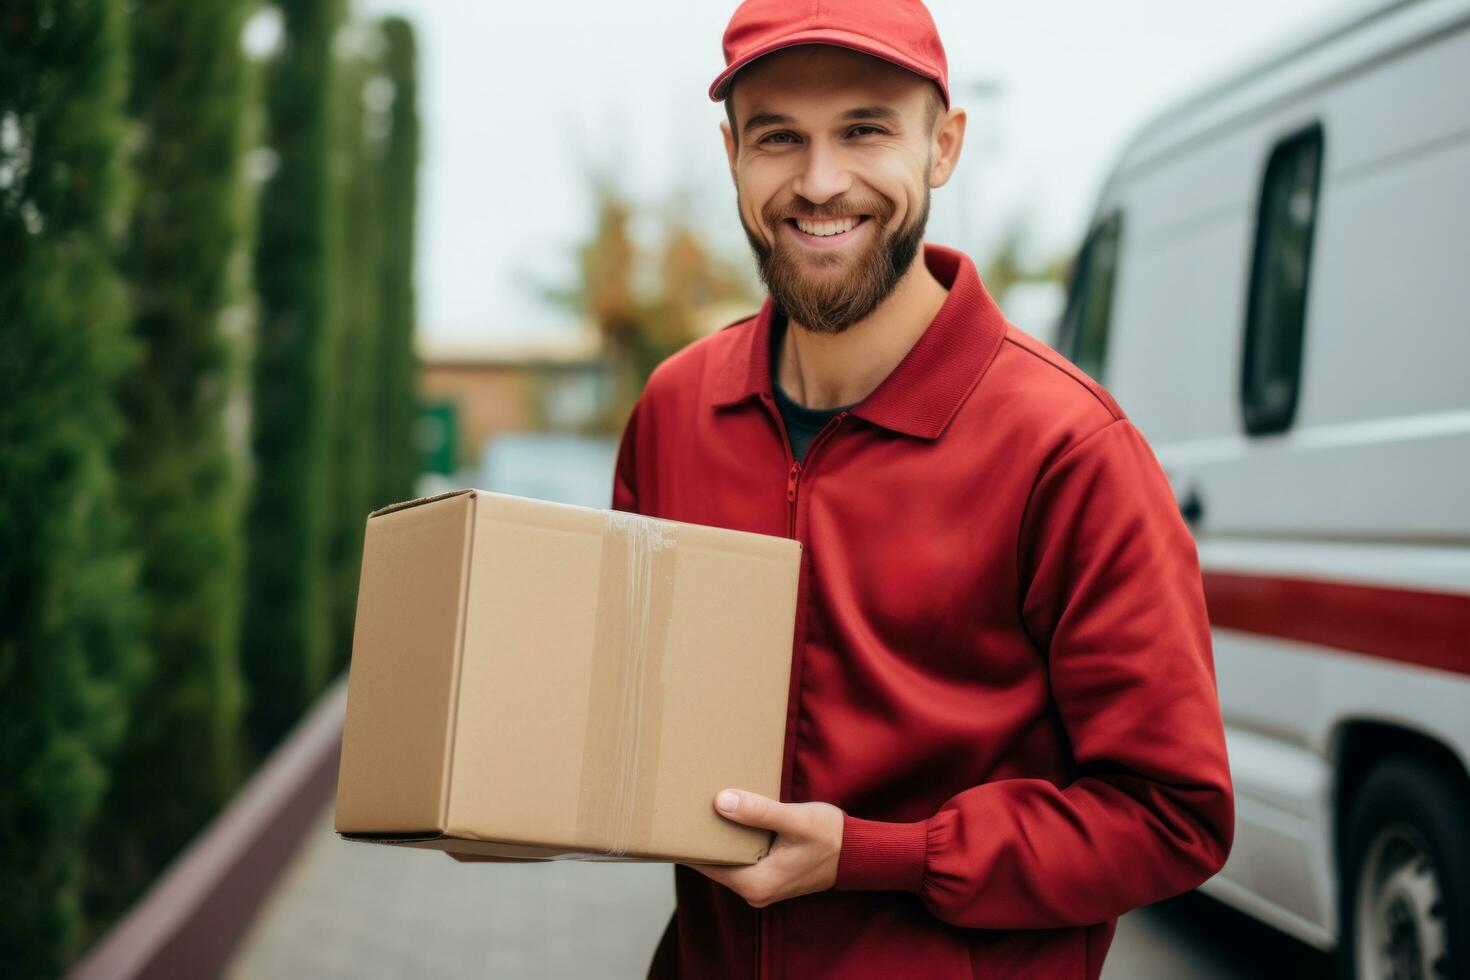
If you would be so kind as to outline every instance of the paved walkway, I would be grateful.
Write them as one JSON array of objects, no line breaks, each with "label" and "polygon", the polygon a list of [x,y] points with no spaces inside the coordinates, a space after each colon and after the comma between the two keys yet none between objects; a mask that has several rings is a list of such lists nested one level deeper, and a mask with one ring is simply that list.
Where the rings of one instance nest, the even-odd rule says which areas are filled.
[{"label": "paved walkway", "polygon": [[439,852],[341,841],[332,831],[329,807],[225,975],[229,980],[440,979],[641,978],[674,905],[671,865],[561,861],[532,865],[461,864]]}]

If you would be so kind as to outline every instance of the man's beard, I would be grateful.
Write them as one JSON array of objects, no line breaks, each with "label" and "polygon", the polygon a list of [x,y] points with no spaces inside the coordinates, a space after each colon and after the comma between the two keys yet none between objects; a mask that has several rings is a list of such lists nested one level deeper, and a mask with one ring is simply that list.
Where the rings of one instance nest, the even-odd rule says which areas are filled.
[{"label": "man's beard", "polygon": [[[760,276],[778,310],[803,327],[816,332],[838,334],[871,313],[892,292],[912,264],[921,243],[929,211],[930,191],[926,184],[922,209],[906,226],[893,231],[886,230],[895,209],[891,202],[882,198],[844,200],[801,211],[800,218],[865,214],[874,226],[872,240],[856,257],[826,256],[813,251],[801,260],[791,254],[792,247],[781,232],[781,224],[798,214],[768,206],[761,213],[767,228],[775,229],[775,246],[769,246],[747,225],[742,211],[740,220],[757,259]],[[827,275],[803,272],[802,264],[826,266]]]}]

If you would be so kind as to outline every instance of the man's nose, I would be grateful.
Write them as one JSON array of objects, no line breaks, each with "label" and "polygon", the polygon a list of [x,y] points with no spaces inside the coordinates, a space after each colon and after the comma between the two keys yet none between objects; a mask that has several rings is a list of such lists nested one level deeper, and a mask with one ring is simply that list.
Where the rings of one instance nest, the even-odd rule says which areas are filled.
[{"label": "man's nose", "polygon": [[852,186],[852,176],[840,153],[831,148],[813,142],[804,157],[804,165],[793,187],[795,193],[814,204],[820,205],[847,192]]}]

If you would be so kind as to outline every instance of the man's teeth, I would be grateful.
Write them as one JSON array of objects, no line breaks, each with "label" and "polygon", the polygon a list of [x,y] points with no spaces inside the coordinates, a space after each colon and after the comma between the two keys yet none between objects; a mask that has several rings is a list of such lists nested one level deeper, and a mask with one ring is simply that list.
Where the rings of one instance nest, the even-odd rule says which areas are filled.
[{"label": "man's teeth", "polygon": [[851,216],[835,220],[813,221],[796,218],[795,223],[800,230],[808,234],[820,237],[824,237],[847,232],[856,226],[861,219],[857,216]]}]

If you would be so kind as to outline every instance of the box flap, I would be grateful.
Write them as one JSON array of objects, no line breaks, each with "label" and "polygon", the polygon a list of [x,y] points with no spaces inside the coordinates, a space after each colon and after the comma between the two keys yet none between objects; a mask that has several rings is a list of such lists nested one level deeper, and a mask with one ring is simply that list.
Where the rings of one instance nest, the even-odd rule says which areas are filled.
[{"label": "box flap", "polygon": [[370,512],[369,519],[461,495],[472,494],[476,492],[473,488],[463,488],[391,504]]},{"label": "box flap", "polygon": [[465,608],[465,589],[472,542],[474,496],[457,492],[413,508],[385,514],[367,521],[347,702],[336,809],[336,830],[346,833],[429,835],[443,831]]}]

